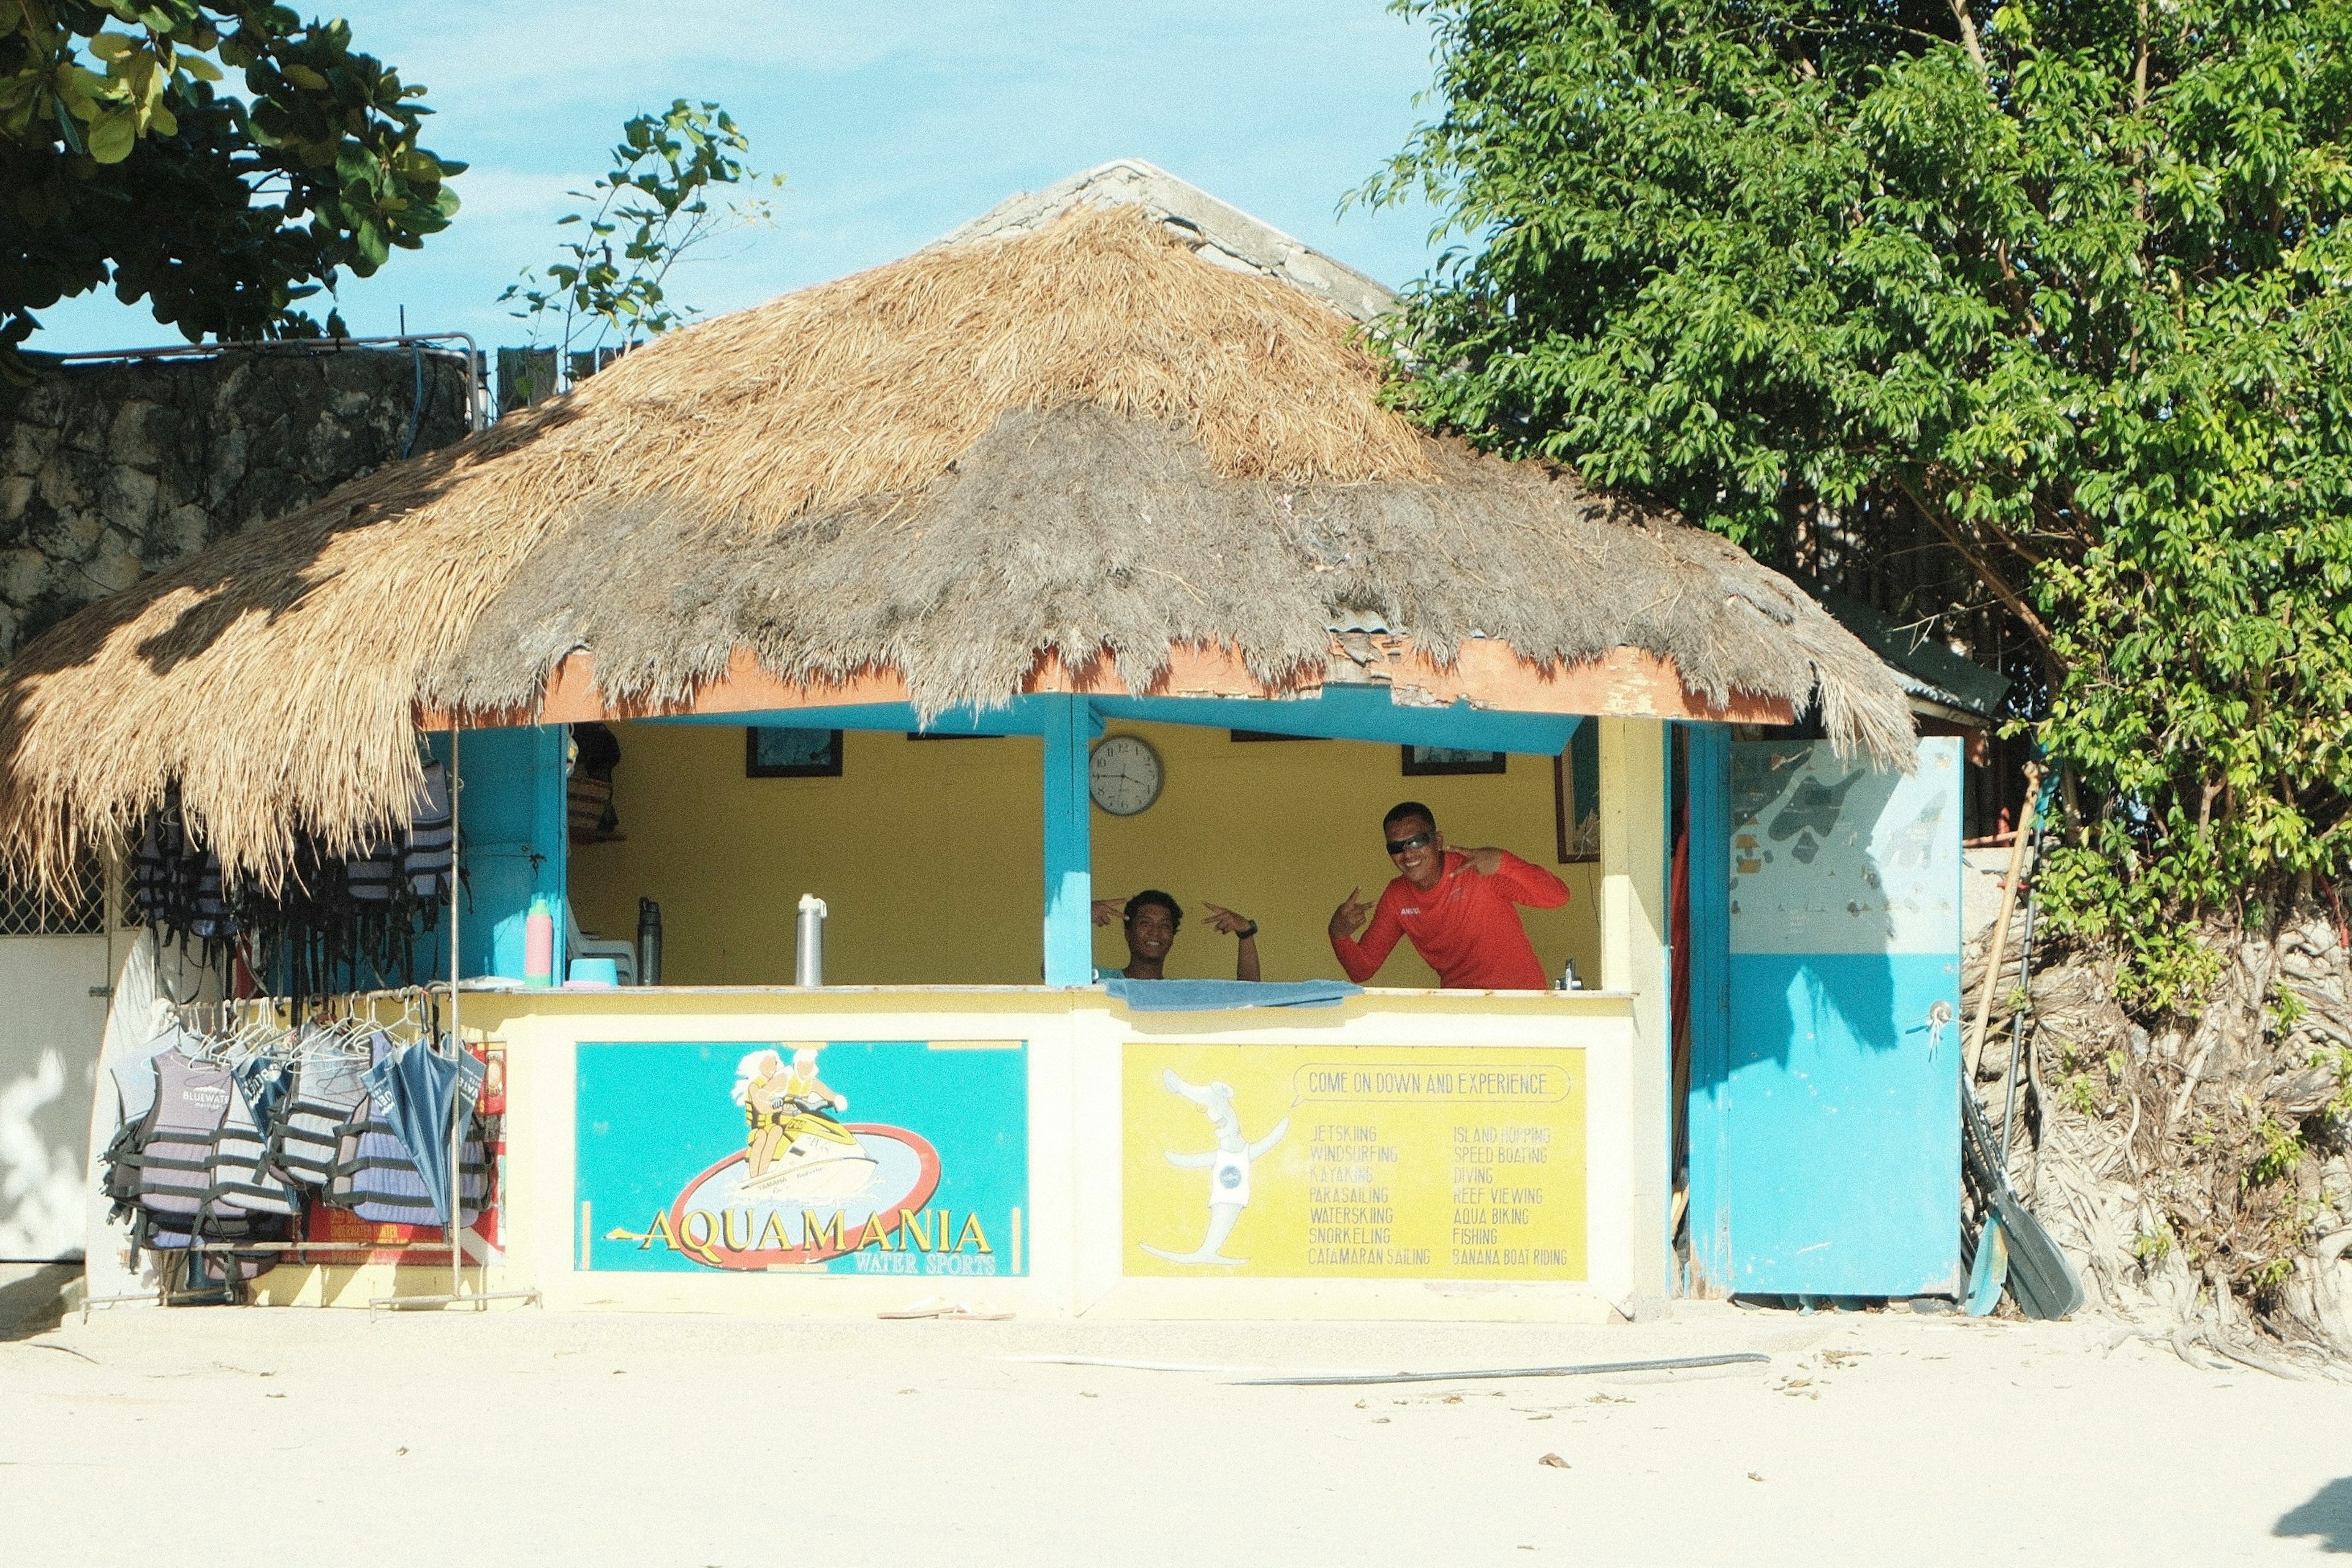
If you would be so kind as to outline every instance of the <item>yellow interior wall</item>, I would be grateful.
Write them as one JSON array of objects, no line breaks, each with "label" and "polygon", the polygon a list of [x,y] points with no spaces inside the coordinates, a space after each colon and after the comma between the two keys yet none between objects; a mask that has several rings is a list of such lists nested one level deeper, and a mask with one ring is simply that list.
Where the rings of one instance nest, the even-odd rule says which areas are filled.
[{"label": "yellow interior wall", "polygon": [[[896,733],[846,733],[842,778],[746,779],[743,730],[731,726],[622,724],[614,803],[625,841],[572,847],[571,889],[580,924],[610,938],[634,935],[640,895],[661,902],[667,984],[775,984],[792,978],[796,901],[810,891],[828,901],[826,979],[833,984],[1036,984],[1040,974],[1042,891],[1039,743],[1033,739],[909,741]],[[1427,802],[1454,846],[1498,845],[1559,873],[1572,891],[1565,910],[1521,912],[1548,972],[1571,953],[1590,984],[1598,977],[1597,866],[1556,864],[1551,764],[1544,758],[1512,756],[1505,774],[1403,778],[1398,746],[1322,741],[1234,742],[1224,729],[1116,724],[1109,731],[1142,734],[1163,758],[1166,787],[1152,807],[1129,819],[1092,812],[1095,889],[1105,898],[1159,886],[1186,908],[1186,921],[1168,966],[1171,977],[1231,977],[1234,942],[1206,927],[1202,901],[1212,900],[1256,920],[1266,980],[1340,976],[1325,932],[1332,909],[1356,885],[1370,900],[1394,873],[1380,847],[1380,816],[1402,798]],[[1409,987],[1434,984],[1433,973],[1402,942],[1374,983]],[[1108,970],[1127,961],[1117,925],[1097,931],[1096,963]]]}]

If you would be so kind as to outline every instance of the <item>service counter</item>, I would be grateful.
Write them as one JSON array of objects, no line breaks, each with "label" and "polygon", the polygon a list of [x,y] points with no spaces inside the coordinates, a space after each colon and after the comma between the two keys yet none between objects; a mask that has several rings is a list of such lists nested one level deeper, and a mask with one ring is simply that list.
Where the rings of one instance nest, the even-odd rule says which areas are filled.
[{"label": "service counter", "polygon": [[[1662,1195],[1664,1148],[1639,1147],[1637,1102],[1664,1103],[1663,1052],[1637,1052],[1634,998],[1625,994],[1367,991],[1335,1006],[1178,1014],[1133,1012],[1098,989],[776,987],[464,993],[462,1026],[499,1054],[506,1098],[502,1223],[468,1289],[537,1289],[549,1308],[869,1316],[929,1300],[1031,1317],[1601,1319],[1637,1299],[1643,1236],[1635,1210]],[[389,1268],[278,1269],[264,1299],[353,1301],[387,1293]],[[799,1091],[845,1098],[832,1132],[777,1116],[763,1141],[737,1094],[774,1100],[780,1073]],[[431,1287],[430,1256],[401,1272],[404,1292]]]}]

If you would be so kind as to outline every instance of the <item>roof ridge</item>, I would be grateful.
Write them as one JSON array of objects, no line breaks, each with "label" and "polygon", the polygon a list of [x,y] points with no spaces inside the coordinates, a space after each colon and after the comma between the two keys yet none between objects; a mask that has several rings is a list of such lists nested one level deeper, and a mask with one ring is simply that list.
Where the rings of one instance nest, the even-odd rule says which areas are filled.
[{"label": "roof ridge", "polygon": [[1139,205],[1183,242],[1201,259],[1233,269],[1274,277],[1328,303],[1361,322],[1387,314],[1397,296],[1388,286],[1253,215],[1145,160],[1127,156],[1100,163],[1034,192],[1019,192],[949,232],[926,250],[1035,231],[1076,205]]}]

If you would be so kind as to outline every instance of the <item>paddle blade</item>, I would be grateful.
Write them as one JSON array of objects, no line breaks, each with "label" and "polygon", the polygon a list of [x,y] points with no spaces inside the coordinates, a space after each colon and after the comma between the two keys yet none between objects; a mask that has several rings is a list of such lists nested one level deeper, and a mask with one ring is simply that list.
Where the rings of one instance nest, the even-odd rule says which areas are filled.
[{"label": "paddle blade", "polygon": [[2008,1257],[2000,1217],[1998,1213],[1988,1213],[1978,1242],[1970,1275],[1969,1290],[1966,1310],[1969,1317],[1983,1317],[1992,1312],[1998,1304],[2008,1275]]}]

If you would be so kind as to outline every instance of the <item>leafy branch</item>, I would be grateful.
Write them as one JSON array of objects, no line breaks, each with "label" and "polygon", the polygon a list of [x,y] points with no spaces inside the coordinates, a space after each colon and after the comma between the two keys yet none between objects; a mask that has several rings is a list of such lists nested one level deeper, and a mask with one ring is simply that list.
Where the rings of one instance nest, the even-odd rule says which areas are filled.
[{"label": "leafy branch", "polygon": [[588,191],[569,193],[583,207],[559,219],[559,226],[577,229],[545,271],[529,269],[499,296],[500,302],[521,302],[511,314],[551,333],[565,367],[582,354],[591,365],[606,347],[626,348],[670,330],[697,312],[670,300],[667,286],[670,273],[690,252],[733,230],[772,224],[773,205],[761,196],[740,196],[715,205],[711,197],[718,187],[781,188],[784,176],[760,174],[748,163],[749,140],[719,104],[677,100],[663,113],[633,116],[613,151],[614,168]]},{"label": "leafy branch", "polygon": [[[352,46],[346,23],[307,23],[287,7],[227,0],[0,0],[0,347],[11,352],[37,328],[37,310],[109,283],[123,302],[148,300],[156,317],[191,338],[303,335],[320,330],[295,302],[333,286],[343,269],[363,277],[449,225],[459,201],[446,183],[465,167],[420,146],[424,89]],[[245,97],[226,91],[227,72],[241,73]]]}]

